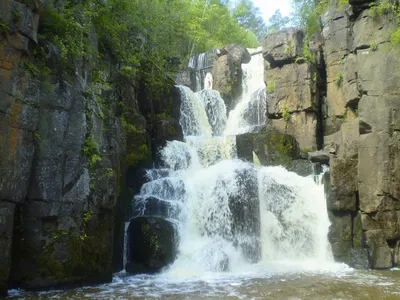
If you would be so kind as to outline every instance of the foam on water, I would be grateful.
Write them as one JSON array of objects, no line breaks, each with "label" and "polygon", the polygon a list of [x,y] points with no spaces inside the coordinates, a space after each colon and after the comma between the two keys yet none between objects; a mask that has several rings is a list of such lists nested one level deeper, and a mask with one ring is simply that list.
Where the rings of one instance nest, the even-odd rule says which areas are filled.
[{"label": "foam on water", "polygon": [[148,175],[150,181],[143,185],[140,194],[135,197],[135,210],[138,215],[158,215],[173,221],[177,227],[179,239],[179,251],[176,261],[157,277],[178,280],[239,277],[246,276],[263,276],[267,274],[292,273],[330,268],[334,265],[327,237],[329,223],[322,184],[311,177],[302,177],[281,167],[262,167],[237,159],[234,135],[250,130],[255,126],[265,124],[265,92],[263,88],[263,60],[261,54],[255,54],[248,65],[243,65],[244,77],[244,93],[236,108],[226,117],[226,107],[220,93],[209,89],[194,93],[187,87],[179,86],[181,97],[181,124],[185,138],[184,142],[172,141],[160,152],[164,168],[149,170]]}]

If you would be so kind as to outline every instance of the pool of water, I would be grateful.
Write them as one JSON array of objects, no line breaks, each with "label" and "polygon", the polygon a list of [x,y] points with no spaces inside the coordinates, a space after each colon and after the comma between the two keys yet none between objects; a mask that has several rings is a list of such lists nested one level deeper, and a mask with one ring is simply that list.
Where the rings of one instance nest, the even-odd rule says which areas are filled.
[{"label": "pool of water", "polygon": [[177,270],[166,270],[163,274],[133,276],[123,273],[114,276],[113,282],[106,284],[66,290],[53,290],[38,292],[28,292],[20,290],[11,290],[8,299],[288,299],[292,300],[305,299],[400,299],[400,269],[394,269],[386,271],[374,271],[368,270],[358,271],[350,268],[343,264],[334,264],[322,266],[317,266],[312,263],[308,264],[304,262],[298,264],[291,262],[281,262],[277,263],[253,265],[251,269],[244,270],[239,273],[206,273],[199,275]]}]

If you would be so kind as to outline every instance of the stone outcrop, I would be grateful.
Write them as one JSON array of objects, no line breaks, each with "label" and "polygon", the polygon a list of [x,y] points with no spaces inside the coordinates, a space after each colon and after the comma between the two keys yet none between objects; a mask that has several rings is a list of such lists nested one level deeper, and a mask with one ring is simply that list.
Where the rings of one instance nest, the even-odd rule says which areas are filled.
[{"label": "stone outcrop", "polygon": [[241,64],[250,62],[251,56],[247,50],[239,45],[228,45],[223,48],[218,53],[212,69],[213,83],[213,88],[221,93],[221,97],[223,98],[227,108],[227,113],[234,108],[238,100],[242,93],[242,79],[243,75],[242,73]]},{"label": "stone outcrop", "polygon": [[305,160],[300,152],[299,144],[293,136],[274,131],[266,131],[268,132],[254,133],[247,133],[236,136],[237,154],[240,159],[264,166],[283,166],[289,170],[296,173],[301,176],[307,176],[313,174],[315,169],[312,162]]},{"label": "stone outcrop", "polygon": [[319,115],[318,115],[320,103],[319,94],[317,87],[317,67],[315,59],[317,54],[312,51],[304,39],[304,32],[294,29],[289,29],[272,34],[266,38],[263,44],[263,57],[267,60],[264,77],[267,88],[267,116],[270,120],[268,125],[271,129],[294,136],[299,143],[301,149],[305,152],[320,149],[320,141],[318,140],[320,125]]},{"label": "stone outcrop", "polygon": [[285,30],[276,32],[271,34],[267,36],[263,42],[263,57],[268,61],[269,65],[273,68],[293,63],[295,59],[303,55],[303,46],[304,32],[294,28],[290,28]]},{"label": "stone outcrop", "polygon": [[[325,134],[325,147],[331,154],[331,170],[330,191],[327,198],[332,224],[330,239],[332,243],[335,257],[340,260],[355,265],[360,256],[368,257],[363,267],[388,268],[396,265],[395,250],[400,231],[396,230],[397,216],[397,202],[399,189],[397,169],[399,152],[397,130],[399,119],[398,113],[399,107],[397,92],[399,88],[399,76],[396,71],[399,60],[398,50],[390,45],[390,33],[396,25],[391,19],[384,16],[372,16],[364,3],[369,1],[358,1],[353,7],[354,15],[350,11],[331,9],[327,11],[323,18],[324,49],[327,69],[327,98],[324,104]],[[339,235],[337,228],[343,228]]]},{"label": "stone outcrop", "polygon": [[159,217],[138,217],[132,219],[129,224],[127,236],[128,254],[128,259],[126,267],[126,271],[132,274],[154,273],[159,271],[173,262],[177,252],[177,241],[176,230],[171,222]]},{"label": "stone outcrop", "polygon": [[[109,56],[100,61],[90,56],[90,64],[84,59],[77,59],[66,66],[54,50],[48,59],[35,56],[39,47],[49,47],[49,42],[43,40],[43,26],[40,15],[45,9],[40,1],[21,1],[7,0],[0,3],[0,222],[0,294],[5,294],[8,287],[39,288],[77,283],[102,282],[110,280],[113,272],[122,269],[123,228],[126,206],[145,179],[143,169],[157,159],[158,149],[169,139],[182,139],[182,133],[179,123],[179,98],[173,89],[174,80],[166,79],[166,87],[157,95],[153,95],[147,86],[140,84],[140,78],[132,78],[124,75]],[[93,49],[98,49],[96,33],[92,32],[87,41]]]},{"label": "stone outcrop", "polygon": [[[321,37],[304,44],[301,34],[292,29],[274,34],[266,38],[263,45],[264,58],[267,59],[265,77],[268,95],[267,99],[269,124],[270,128],[294,136],[302,149],[307,148],[309,159],[330,164],[330,172],[324,176],[329,216],[332,223],[328,237],[336,260],[344,262],[358,268],[390,268],[399,264],[400,229],[397,225],[399,221],[400,178],[399,167],[399,139],[400,105],[398,99],[400,84],[398,68],[400,62],[398,49],[390,44],[391,34],[397,27],[397,23],[385,14],[381,15],[370,11],[370,1],[350,1],[351,7],[330,7],[321,20],[323,28]],[[304,58],[310,51],[315,54],[315,61]],[[323,148],[323,152],[310,152],[310,150]]]}]

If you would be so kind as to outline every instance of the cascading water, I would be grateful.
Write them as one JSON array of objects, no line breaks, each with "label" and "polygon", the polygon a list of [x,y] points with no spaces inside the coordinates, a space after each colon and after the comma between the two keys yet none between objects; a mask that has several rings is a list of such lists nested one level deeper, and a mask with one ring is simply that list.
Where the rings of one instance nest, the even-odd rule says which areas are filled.
[{"label": "cascading water", "polygon": [[188,68],[190,71],[191,80],[193,85],[192,87],[195,92],[197,92],[203,89],[209,89],[213,87],[209,84],[213,81],[210,81],[210,74],[213,64],[215,57],[219,52],[219,49],[214,49],[207,52],[201,53],[197,55],[191,57],[189,61]]},{"label": "cascading water", "polygon": [[[319,181],[312,177],[301,177],[280,167],[261,167],[254,156],[254,164],[238,160],[235,148],[235,137],[228,136],[253,129],[255,125],[264,123],[262,117],[246,119],[246,105],[236,107],[226,120],[226,109],[218,92],[210,90],[206,92],[196,93],[185,87],[180,87],[182,101],[181,125],[185,133],[185,142],[171,141],[161,152],[164,168],[147,170],[148,181],[135,198],[134,215],[161,216],[175,223],[179,237],[179,253],[174,263],[160,274],[131,276],[123,272],[114,276],[112,283],[69,290],[59,290],[31,293],[14,290],[10,292],[12,299],[30,298],[161,299],[322,299],[397,299],[400,292],[398,281],[398,272],[355,271],[342,264],[333,263],[327,238],[328,222],[323,187]],[[257,87],[260,78],[251,72],[253,62],[248,66],[249,74],[245,76],[244,85]],[[255,115],[264,110],[263,103],[250,106]],[[250,103],[249,98],[243,97],[241,103]]]},{"label": "cascading water", "polygon": [[252,130],[256,126],[265,124],[265,89],[262,78],[263,63],[261,55],[255,54],[248,66],[244,66],[244,94],[236,107],[226,119],[226,108],[219,92],[208,89],[194,93],[188,87],[179,86],[181,97],[181,117],[180,121],[186,142],[170,141],[161,152],[164,169],[154,169],[148,171],[149,182],[143,185],[140,194],[135,197],[135,211],[137,215],[157,215],[173,221],[177,227],[179,238],[179,251],[177,259],[169,269],[168,274],[183,276],[225,271],[238,272],[251,268],[251,264],[263,265],[278,261],[314,261],[319,263],[332,261],[327,236],[329,224],[326,211],[323,187],[312,178],[301,177],[280,167],[256,167],[251,163],[237,159],[234,135]]},{"label": "cascading water", "polygon": [[249,51],[252,53],[252,58],[249,64],[242,65],[243,75],[243,93],[241,98],[235,108],[229,112],[229,117],[225,131],[225,135],[234,135],[257,130],[257,128],[266,124],[266,91],[263,74],[264,70],[264,60],[259,49]]}]

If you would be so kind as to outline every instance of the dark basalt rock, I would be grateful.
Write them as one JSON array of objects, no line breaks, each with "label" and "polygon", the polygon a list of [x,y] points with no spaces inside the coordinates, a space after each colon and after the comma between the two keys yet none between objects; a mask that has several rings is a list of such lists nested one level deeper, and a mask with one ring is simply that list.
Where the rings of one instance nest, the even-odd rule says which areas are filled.
[{"label": "dark basalt rock", "polygon": [[156,217],[138,217],[131,220],[128,229],[128,262],[126,265],[126,271],[131,274],[154,273],[159,271],[174,261],[177,252],[176,231],[172,223],[162,218]]}]

